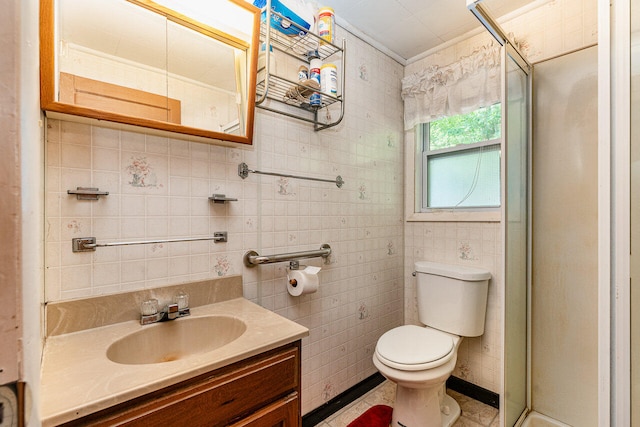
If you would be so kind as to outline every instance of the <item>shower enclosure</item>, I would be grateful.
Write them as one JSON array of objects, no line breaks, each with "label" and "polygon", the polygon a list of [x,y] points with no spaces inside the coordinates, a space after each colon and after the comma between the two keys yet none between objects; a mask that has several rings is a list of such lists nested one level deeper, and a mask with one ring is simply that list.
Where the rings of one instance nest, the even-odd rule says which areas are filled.
[{"label": "shower enclosure", "polygon": [[[510,427],[521,407],[522,390],[531,390],[523,406],[542,411],[567,424],[585,426],[621,426],[640,427],[640,259],[640,138],[640,0],[598,0],[599,46],[590,48],[535,65],[532,165],[533,258],[532,265],[532,340],[529,348],[531,353],[529,385],[520,386],[516,380],[518,375],[508,353],[522,347],[521,335],[512,343],[510,301],[506,295],[505,370],[505,398],[503,425]],[[540,267],[536,250],[544,251],[546,242],[536,235],[536,229],[547,227],[545,238],[555,234],[552,224],[570,233],[564,236],[565,253],[551,257],[565,262]],[[574,231],[576,220],[586,223],[586,233],[596,238],[598,257],[594,257],[594,241],[583,241]],[[551,200],[546,193],[537,199],[543,188],[552,189],[572,184],[576,190]],[[577,197],[580,203],[563,212],[553,212],[570,197]],[[569,287],[569,279],[575,273],[585,276]],[[550,425],[544,420],[538,424],[531,417],[525,426]],[[505,275],[506,289],[511,289],[508,271]],[[554,79],[561,79],[555,87],[552,83]],[[506,245],[510,240],[506,230]],[[597,218],[594,223],[594,204]],[[536,277],[541,271],[548,274]],[[592,323],[597,314],[597,325]]]},{"label": "shower enclosure", "polygon": [[529,407],[527,390],[529,337],[528,333],[530,265],[530,209],[531,197],[530,186],[531,164],[530,160],[531,140],[531,66],[509,39],[501,28],[477,0],[468,4],[469,9],[502,46],[502,77],[503,81],[502,96],[502,164],[502,224],[504,263],[503,268],[504,288],[503,301],[505,319],[504,323],[503,386],[500,405],[503,426],[513,426],[525,415]]},{"label": "shower enclosure", "polygon": [[531,427],[557,425],[598,426],[598,322],[598,267],[597,48],[593,47],[554,58],[531,66],[509,42],[503,31],[479,4],[474,3],[471,9],[487,29],[503,46],[503,136],[503,203],[502,218],[504,246],[504,374],[501,407],[502,425],[509,427],[520,425]]}]

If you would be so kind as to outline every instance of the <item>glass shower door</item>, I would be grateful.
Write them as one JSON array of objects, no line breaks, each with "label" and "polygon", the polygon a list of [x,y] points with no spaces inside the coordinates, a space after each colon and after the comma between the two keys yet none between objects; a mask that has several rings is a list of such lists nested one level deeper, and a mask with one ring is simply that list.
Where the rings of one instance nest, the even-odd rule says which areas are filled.
[{"label": "glass shower door", "polygon": [[504,193],[503,200],[504,265],[505,319],[504,379],[505,383],[504,404],[506,426],[514,426],[527,407],[527,381],[528,375],[527,362],[528,334],[527,330],[528,318],[529,244],[530,163],[529,159],[530,143],[530,67],[510,44],[506,44],[503,49],[504,88],[503,93],[503,135],[505,135],[503,158]]},{"label": "glass shower door", "polygon": [[501,407],[502,426],[513,427],[530,406],[528,387],[530,383],[528,363],[530,336],[529,331],[530,260],[531,248],[530,239],[531,221],[530,214],[531,198],[530,185],[531,171],[530,157],[531,147],[531,66],[511,43],[505,33],[480,2],[470,2],[468,8],[497,40],[502,46],[502,76],[503,80],[502,99],[502,190],[503,271],[504,307],[503,367],[504,377]]}]

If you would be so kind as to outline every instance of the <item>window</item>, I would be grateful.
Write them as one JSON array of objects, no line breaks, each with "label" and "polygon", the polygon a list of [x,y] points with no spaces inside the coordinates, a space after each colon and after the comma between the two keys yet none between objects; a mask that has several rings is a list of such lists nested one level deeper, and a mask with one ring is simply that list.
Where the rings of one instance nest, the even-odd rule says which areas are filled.
[{"label": "window", "polygon": [[420,212],[428,212],[438,209],[494,210],[501,204],[501,167],[501,107],[500,103],[465,114],[444,118],[421,125],[421,158],[419,166],[420,178],[417,182],[421,201]]}]

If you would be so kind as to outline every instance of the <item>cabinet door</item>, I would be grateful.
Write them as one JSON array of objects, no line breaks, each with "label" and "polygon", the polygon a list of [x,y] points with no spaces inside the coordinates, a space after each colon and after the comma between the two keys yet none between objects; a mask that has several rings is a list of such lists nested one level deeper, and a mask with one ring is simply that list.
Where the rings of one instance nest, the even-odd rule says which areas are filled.
[{"label": "cabinet door", "polygon": [[260,410],[248,417],[229,426],[230,427],[299,427],[301,423],[300,413],[298,409],[299,401],[297,393],[293,394]]},{"label": "cabinet door", "polygon": [[102,126],[118,127],[122,124],[153,129],[167,136],[218,144],[224,141],[251,145],[253,132],[260,10],[247,2],[238,0],[219,0],[204,14],[193,0],[176,2],[172,5],[145,0],[40,0],[41,107],[50,116],[85,122],[98,123]]}]

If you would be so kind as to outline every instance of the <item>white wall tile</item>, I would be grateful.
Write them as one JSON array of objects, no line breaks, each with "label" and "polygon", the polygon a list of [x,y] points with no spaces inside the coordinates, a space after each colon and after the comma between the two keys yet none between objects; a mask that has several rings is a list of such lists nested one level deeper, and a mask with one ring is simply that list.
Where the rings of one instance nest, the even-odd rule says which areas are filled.
[{"label": "white wall tile", "polygon": [[[234,149],[53,120],[48,121],[48,164],[47,175],[47,222],[57,230],[48,234],[47,299],[56,300],[153,286],[243,272],[246,297],[310,327],[311,339],[304,339],[303,361],[303,405],[305,413],[374,372],[370,354],[379,334],[401,323],[402,294],[390,292],[395,284],[383,277],[402,280],[402,228],[390,226],[402,215],[401,197],[391,209],[381,192],[400,194],[403,189],[398,179],[386,188],[373,184],[387,179],[386,174],[401,167],[402,146],[375,148],[386,140],[370,133],[358,143],[362,158],[344,153],[356,153],[356,144],[348,137],[357,129],[364,131],[373,127],[385,134],[400,134],[399,113],[402,109],[398,92],[386,94],[385,104],[393,104],[395,114],[386,115],[378,104],[375,114],[350,114],[337,129],[316,133],[307,125],[257,110],[255,148],[250,151]],[[250,248],[265,253],[315,248],[326,241],[336,250],[330,264],[323,266],[321,291],[298,299],[286,293],[286,268],[265,266],[249,270],[242,266],[242,254]],[[70,252],[70,238],[92,233],[100,240],[130,240],[204,234],[219,230],[231,233],[227,244],[200,242],[98,249],[96,253],[74,254]],[[331,178],[339,174],[349,181],[342,189],[303,181],[253,175],[244,180],[237,176],[237,164],[245,159],[252,168]],[[403,69],[357,39],[349,37],[356,50],[366,51],[372,64],[383,62],[397,71],[390,75],[384,67],[372,66],[366,70],[366,77],[379,84],[397,87]],[[99,183],[111,194],[97,202],[79,202],[60,193],[69,188]],[[350,76],[349,87],[367,86],[358,102],[361,110],[383,102],[366,80]],[[368,200],[358,199],[356,177],[374,167],[369,177]],[[240,199],[227,205],[214,205],[206,199],[216,191]],[[361,239],[361,243],[349,250],[340,243]],[[390,209],[396,213],[372,222],[369,217],[386,213]],[[396,251],[389,256],[387,245],[393,239]],[[396,272],[385,273],[387,257]],[[368,254],[366,258],[353,257],[351,251]],[[133,177],[136,166],[144,177]],[[308,346],[313,344],[312,359],[308,358]],[[384,300],[375,297],[376,291],[385,294]],[[359,320],[360,310],[366,311],[366,318]],[[306,369],[310,359],[314,369]],[[316,259],[307,263],[321,265]]]},{"label": "white wall tile", "polygon": [[[303,340],[303,412],[307,412],[375,372],[371,359],[378,336],[405,321],[416,322],[415,297],[410,274],[415,259],[427,259],[485,266],[495,273],[501,254],[498,224],[403,224],[403,162],[402,103],[399,92],[403,68],[367,44],[344,32],[348,40],[347,114],[340,126],[316,133],[308,125],[257,109],[255,143],[251,150],[228,148],[56,120],[47,120],[47,223],[56,230],[47,234],[46,294],[48,301],[172,284],[200,278],[243,273],[245,297],[309,327],[311,335]],[[316,248],[326,241],[335,251],[326,265],[312,259],[304,262],[322,266],[320,291],[295,299],[286,292],[286,264],[248,269],[242,266],[242,256],[249,248],[265,254]],[[500,327],[500,279],[492,284],[486,337],[465,341],[458,372],[493,390],[500,378],[500,337],[494,332]],[[72,254],[69,239],[93,234],[99,240],[129,240],[198,235],[220,230],[231,233],[227,245],[202,242],[97,249],[96,253]],[[584,10],[577,14],[566,12],[560,22],[574,32],[558,35],[561,42],[543,37],[551,28],[538,29],[518,21],[516,30],[531,34],[531,51],[539,57],[594,36],[588,31],[579,32],[579,23],[587,21]],[[245,160],[251,168],[331,178],[339,174],[347,181],[341,190],[329,184],[254,175],[242,180],[237,174],[237,164]],[[65,194],[67,189],[98,184],[111,194],[97,202],[79,201]],[[451,62],[482,43],[473,39],[423,60]],[[227,205],[214,205],[206,198],[215,191],[240,199]],[[144,182],[133,174],[135,162],[145,165]],[[561,2],[553,2],[550,13],[561,9]]]}]

